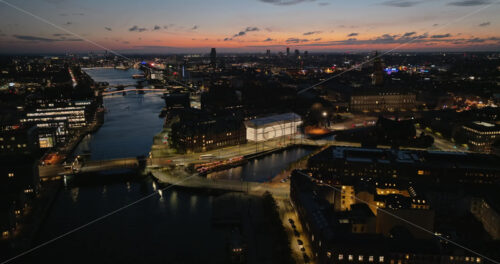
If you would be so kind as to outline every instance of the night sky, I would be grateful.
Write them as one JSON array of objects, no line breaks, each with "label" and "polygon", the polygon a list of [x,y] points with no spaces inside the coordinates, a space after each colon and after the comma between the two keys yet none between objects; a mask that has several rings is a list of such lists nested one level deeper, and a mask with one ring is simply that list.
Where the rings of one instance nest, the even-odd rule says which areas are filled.
[{"label": "night sky", "polygon": [[[208,52],[211,46],[223,52],[260,52],[270,49],[275,52],[288,46],[292,49],[315,51],[333,51],[388,50],[396,47],[400,50],[425,51],[500,51],[500,0],[352,0],[348,1],[324,0],[123,0],[0,0],[0,53],[41,53],[103,51],[82,38],[88,39],[105,47],[124,53],[187,52]],[[78,35],[78,37],[8,6],[5,1]],[[413,42],[398,47],[414,38]]]}]

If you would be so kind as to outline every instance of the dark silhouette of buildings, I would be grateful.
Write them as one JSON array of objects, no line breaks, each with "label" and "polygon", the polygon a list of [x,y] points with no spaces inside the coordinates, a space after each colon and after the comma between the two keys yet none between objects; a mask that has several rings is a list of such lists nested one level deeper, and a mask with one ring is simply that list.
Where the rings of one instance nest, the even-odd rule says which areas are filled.
[{"label": "dark silhouette of buildings", "polygon": [[388,178],[403,179],[426,184],[453,184],[462,183],[493,184],[500,179],[500,158],[494,155],[431,151],[418,151],[368,148],[338,147],[332,146],[309,158],[308,168],[318,180],[322,180],[330,182],[340,179],[353,178]]},{"label": "dark silhouette of buildings", "polygon": [[216,56],[217,58],[216,53],[216,48],[212,48],[211,50],[210,57],[210,66],[215,69],[217,67]]}]

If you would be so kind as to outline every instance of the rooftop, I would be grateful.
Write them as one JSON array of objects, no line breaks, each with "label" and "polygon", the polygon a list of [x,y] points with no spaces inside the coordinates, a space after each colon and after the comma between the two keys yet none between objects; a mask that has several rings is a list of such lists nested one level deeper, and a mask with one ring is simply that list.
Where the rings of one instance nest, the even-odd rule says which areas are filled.
[{"label": "rooftop", "polygon": [[298,115],[294,113],[290,112],[291,113],[287,113],[258,118],[244,122],[247,127],[255,127],[253,128],[264,126],[268,126],[284,122],[299,121],[301,121],[301,117]]}]

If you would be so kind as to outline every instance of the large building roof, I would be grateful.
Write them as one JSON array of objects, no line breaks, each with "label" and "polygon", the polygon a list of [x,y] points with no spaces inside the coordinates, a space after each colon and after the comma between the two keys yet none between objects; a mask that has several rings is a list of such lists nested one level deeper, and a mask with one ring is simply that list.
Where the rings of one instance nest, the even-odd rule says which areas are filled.
[{"label": "large building roof", "polygon": [[451,152],[433,151],[401,150],[368,148],[341,147],[331,146],[309,159],[311,160],[322,160],[326,161],[343,160],[348,162],[361,163],[380,163],[396,165],[397,164],[401,165],[404,164],[411,166],[433,167],[444,168],[479,168],[496,170],[500,170],[500,158],[496,156],[476,153]]},{"label": "large building roof", "polygon": [[489,123],[480,121],[476,121],[464,125],[464,127],[465,127],[469,128],[478,132],[495,132],[500,131],[500,126],[493,123]]},{"label": "large building roof", "polygon": [[301,117],[299,115],[289,112],[291,113],[287,113],[269,116],[261,118],[258,118],[251,120],[245,122],[246,127],[251,127],[253,128],[270,126],[275,124],[279,124],[285,122],[301,121]]}]

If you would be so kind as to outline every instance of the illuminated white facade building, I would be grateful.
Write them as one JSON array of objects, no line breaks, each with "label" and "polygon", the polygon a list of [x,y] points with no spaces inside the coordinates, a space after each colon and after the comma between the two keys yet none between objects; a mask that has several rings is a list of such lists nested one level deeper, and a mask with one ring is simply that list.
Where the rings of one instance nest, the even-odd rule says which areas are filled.
[{"label": "illuminated white facade building", "polygon": [[249,141],[259,142],[294,134],[298,132],[298,126],[302,125],[302,121],[300,116],[294,113],[286,113],[250,120],[245,122],[246,130],[246,139]]}]

